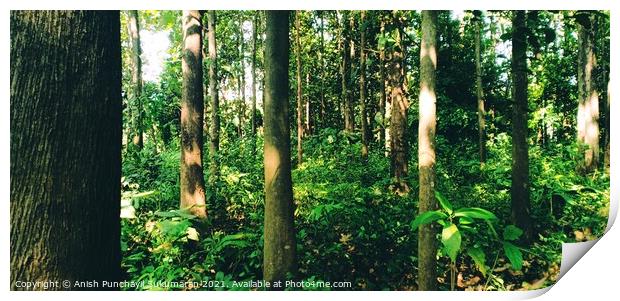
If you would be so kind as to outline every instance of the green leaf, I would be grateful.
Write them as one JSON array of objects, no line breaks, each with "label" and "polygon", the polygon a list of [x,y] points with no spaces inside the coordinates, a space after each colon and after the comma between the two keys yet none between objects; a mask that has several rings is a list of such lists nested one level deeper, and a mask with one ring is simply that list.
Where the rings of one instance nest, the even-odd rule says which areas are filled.
[{"label": "green leaf", "polygon": [[523,233],[523,231],[519,228],[513,225],[509,225],[504,229],[503,236],[504,240],[513,241],[518,239]]},{"label": "green leaf", "polygon": [[453,263],[455,261],[461,246],[461,235],[459,230],[456,225],[450,223],[448,226],[443,228],[441,241],[442,241],[444,253],[448,255]]},{"label": "green leaf", "polygon": [[480,208],[461,208],[456,210],[454,216],[457,217],[466,217],[474,219],[492,220],[496,220],[497,218],[493,213],[487,210]]},{"label": "green leaf", "polygon": [[486,265],[486,260],[485,253],[479,248],[469,248],[468,250],[467,248],[467,253],[474,261],[477,267],[481,273],[482,273],[485,277],[487,272],[488,268]]},{"label": "green leaf", "polygon": [[474,220],[472,218],[465,216],[461,217],[460,217],[459,221],[459,225],[469,225],[474,223]]},{"label": "green leaf", "polygon": [[444,219],[448,217],[445,213],[438,211],[427,211],[420,214],[411,222],[411,226],[412,230],[413,230],[417,229],[420,225],[427,224],[440,219]]},{"label": "green leaf", "polygon": [[523,261],[522,252],[513,244],[509,242],[503,242],[503,246],[505,253],[506,256],[509,260],[512,266],[515,270],[520,270],[522,267]]},{"label": "green leaf", "polygon": [[450,203],[440,192],[436,191],[435,194],[435,195],[441,206],[448,214],[452,214],[453,211],[452,206]]}]

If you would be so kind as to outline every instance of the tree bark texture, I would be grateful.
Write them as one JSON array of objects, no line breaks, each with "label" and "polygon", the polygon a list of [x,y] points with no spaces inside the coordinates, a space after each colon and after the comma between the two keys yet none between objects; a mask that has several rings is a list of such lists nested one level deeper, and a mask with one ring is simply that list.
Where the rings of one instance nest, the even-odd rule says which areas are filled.
[{"label": "tree bark texture", "polygon": [[142,113],[143,109],[142,100],[142,65],[141,56],[142,52],[141,48],[140,35],[139,16],[137,10],[130,10],[128,13],[128,22],[127,22],[131,47],[131,92],[131,99],[134,100],[130,110],[132,117],[132,125],[130,130],[133,144],[141,150],[143,146],[143,134]]}]

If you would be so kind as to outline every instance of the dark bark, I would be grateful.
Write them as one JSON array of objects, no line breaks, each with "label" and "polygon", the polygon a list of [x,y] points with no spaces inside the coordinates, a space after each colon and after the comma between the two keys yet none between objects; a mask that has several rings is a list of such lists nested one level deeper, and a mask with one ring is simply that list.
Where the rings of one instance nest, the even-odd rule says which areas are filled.
[{"label": "dark bark", "polygon": [[203,170],[203,156],[202,152],[203,144],[203,115],[204,111],[202,57],[202,16],[200,11],[186,9],[183,13],[183,41],[182,64],[183,81],[181,105],[181,147],[180,182],[180,209],[187,209],[198,218],[205,218],[207,214],[205,198],[205,188]]},{"label": "dark bark", "polygon": [[293,216],[294,210],[291,172],[290,149],[290,133],[288,115],[289,109],[288,100],[289,34],[289,11],[266,11],[265,71],[265,102],[264,131],[265,135],[264,156],[265,180],[265,204],[263,277],[265,281],[273,282],[286,280],[289,274],[293,276],[296,274],[296,248],[294,222]]},{"label": "dark bark", "polygon": [[524,231],[523,242],[529,242],[533,236],[530,213],[529,174],[529,165],[527,135],[528,106],[527,75],[527,65],[526,56],[527,44],[526,39],[527,31],[524,11],[513,11],[512,54],[512,80],[513,84],[512,93],[513,104],[512,129],[512,184],[511,188],[512,216],[513,223]]},{"label": "dark bark", "polygon": [[326,118],[326,108],[324,88],[325,69],[324,54],[325,51],[324,46],[324,20],[323,11],[319,11],[320,21],[320,49],[319,53],[320,71],[320,99],[321,111],[319,126],[322,128],[326,128],[327,123]]},{"label": "dark bark", "polygon": [[360,39],[360,79],[359,83],[360,87],[360,96],[361,118],[361,132],[362,142],[361,155],[364,160],[368,157],[368,139],[369,141],[368,132],[367,112],[366,103],[366,79],[365,75],[366,63],[366,55],[364,50],[365,44],[365,29],[366,29],[364,24],[365,20],[365,11],[361,11],[360,20],[360,32],[361,30]]},{"label": "dark bark", "polygon": [[[257,129],[256,120],[256,63],[257,45],[258,25],[259,17],[258,13],[255,13],[253,22],[252,37],[253,35],[252,42],[252,85],[252,110],[251,114],[252,130],[252,135],[256,135],[256,127]],[[253,149],[255,146],[253,142]]]},{"label": "dark bark", "polygon": [[[385,49],[380,49],[379,55],[380,89],[380,95],[379,110],[381,117],[381,121],[379,135],[379,143],[381,146],[385,146],[386,132],[385,134],[386,128],[385,116],[386,106],[386,86],[385,57]],[[385,31],[385,21],[381,20],[381,27],[380,32],[382,36]]]},{"label": "dark bark", "polygon": [[[435,198],[435,155],[436,109],[436,92],[437,44],[437,11],[422,11],[422,36],[420,50],[420,85],[419,108],[418,149],[419,175],[419,213],[437,209],[437,202]],[[428,224],[419,227],[418,251],[418,280],[419,290],[437,290],[436,269],[437,265],[436,258],[437,248],[436,237],[437,231],[434,225]]]},{"label": "dark bark", "polygon": [[120,17],[118,11],[10,11],[10,193],[10,289],[17,290],[16,281],[60,281],[49,290],[79,290],[84,288],[61,286],[64,279],[72,283],[77,280],[116,281],[120,279],[120,231],[121,115],[121,80]]},{"label": "dark bark", "polygon": [[128,18],[127,22],[128,28],[129,38],[131,46],[131,81],[132,85],[131,90],[131,99],[134,100],[130,110],[132,117],[132,125],[130,131],[132,139],[132,143],[139,149],[142,149],[143,145],[143,133],[142,114],[143,108],[141,95],[142,93],[142,64],[141,57],[140,26],[138,11],[136,10],[130,10],[128,13]]}]

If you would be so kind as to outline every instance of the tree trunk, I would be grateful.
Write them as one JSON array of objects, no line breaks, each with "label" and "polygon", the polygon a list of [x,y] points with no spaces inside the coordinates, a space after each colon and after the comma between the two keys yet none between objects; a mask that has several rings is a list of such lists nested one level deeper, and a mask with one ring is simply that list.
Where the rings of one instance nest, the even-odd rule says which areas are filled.
[{"label": "tree trunk", "polygon": [[608,78],[607,93],[607,98],[605,110],[606,110],[605,117],[606,115],[605,126],[606,130],[605,139],[605,144],[604,163],[605,167],[609,172],[610,166],[610,114],[611,92],[611,86],[610,84],[611,82]]},{"label": "tree trunk", "polygon": [[239,119],[239,124],[238,128],[239,132],[239,137],[243,137],[243,128],[245,116],[245,99],[246,101],[245,88],[246,84],[245,79],[245,45],[243,29],[243,20],[240,20],[239,29],[239,46],[241,65],[241,69],[239,75],[239,87],[241,99],[240,99],[238,119]]},{"label": "tree trunk", "polygon": [[204,105],[203,101],[202,40],[202,17],[200,11],[192,10],[183,10],[183,46],[182,65],[183,81],[181,105],[181,150],[180,185],[180,209],[188,209],[191,213],[200,218],[205,218],[207,214],[205,198],[205,189],[202,162],[203,134],[202,130]]},{"label": "tree trunk", "polygon": [[[380,80],[380,96],[379,109],[381,117],[381,121],[379,135],[379,145],[385,145],[386,135],[386,120],[385,116],[386,108],[386,86],[385,63],[385,49],[383,48],[379,50],[379,64]],[[385,21],[381,20],[381,27],[380,31],[382,37],[385,31]]]},{"label": "tree trunk", "polygon": [[343,24],[342,35],[342,52],[343,58],[341,74],[342,74],[341,90],[342,96],[344,120],[344,125],[345,131],[350,132],[354,131],[354,125],[352,107],[351,102],[351,98],[349,89],[350,71],[351,67],[350,56],[349,29],[348,20],[350,12],[345,11],[342,20]]},{"label": "tree trunk", "polygon": [[[436,120],[436,93],[437,43],[437,11],[422,11],[422,36],[420,50],[420,79],[418,149],[419,173],[419,213],[437,209],[437,203],[435,197],[435,142]],[[418,255],[419,264],[418,273],[419,290],[437,290],[436,269],[437,265],[436,260],[437,247],[436,242],[436,228],[431,224],[419,226]]]},{"label": "tree trunk", "polygon": [[[395,180],[397,184],[397,189],[401,192],[409,192],[409,187],[405,180],[408,173],[408,144],[406,139],[407,135],[407,112],[409,104],[404,93],[404,83],[401,65],[404,63],[400,35],[396,35],[396,43],[393,48],[389,62],[389,74],[391,109],[390,140],[391,170],[392,176]],[[395,13],[393,20],[396,28],[400,28],[401,24],[400,18]]]},{"label": "tree trunk", "polygon": [[[258,25],[259,17],[258,13],[255,13],[253,22],[253,26],[252,33],[253,31],[252,48],[252,91],[252,111],[251,115],[252,125],[252,135],[255,136],[257,127],[256,122],[256,94],[257,90],[256,89],[256,61],[257,45]],[[255,148],[254,142],[253,149]]]},{"label": "tree trunk", "polygon": [[139,149],[143,149],[143,136],[142,113],[143,109],[141,96],[142,92],[142,70],[140,32],[139,19],[138,10],[130,10],[128,13],[128,20],[127,22],[129,34],[129,39],[131,46],[131,81],[132,85],[131,88],[133,104],[130,108],[130,112],[132,112],[132,127],[130,132],[132,133],[132,143]]},{"label": "tree trunk", "polygon": [[[74,281],[118,281],[120,277],[120,196],[122,120],[121,83],[120,16],[118,11],[10,11],[10,248],[11,290],[28,289],[18,287],[16,281],[48,282],[50,290],[83,290],[87,288],[64,287],[62,280]],[[101,286],[93,289],[102,290],[110,289]],[[29,289],[44,290],[43,286]]]},{"label": "tree trunk", "polygon": [[295,46],[296,66],[297,96],[297,164],[299,165],[303,163],[303,148],[302,143],[304,130],[303,127],[303,106],[302,91],[301,68],[301,55],[300,32],[301,29],[299,11],[295,11]]},{"label": "tree trunk", "polygon": [[321,111],[319,127],[321,128],[325,128],[327,124],[326,117],[326,109],[324,87],[325,68],[324,55],[325,50],[324,47],[324,22],[323,11],[318,11],[320,16],[320,49],[319,53],[320,71],[320,99]]},{"label": "tree trunk", "polygon": [[529,165],[527,135],[528,106],[527,75],[527,66],[526,55],[527,45],[526,39],[527,31],[524,11],[513,11],[512,54],[512,75],[513,87],[512,91],[513,105],[513,116],[512,120],[513,124],[512,135],[513,144],[512,151],[512,185],[511,189],[512,211],[512,220],[515,225],[524,231],[523,242],[526,243],[530,241],[533,236],[532,232],[530,212],[529,177]]},{"label": "tree trunk", "polygon": [[593,28],[594,16],[585,12],[581,12],[581,14],[587,14],[578,25],[579,51],[578,88],[579,86],[578,127],[577,139],[580,144],[584,144],[588,147],[583,150],[584,156],[583,171],[587,173],[594,171],[598,167],[599,157],[599,96],[594,83],[592,75],[597,63],[593,46],[594,34]]},{"label": "tree trunk", "polygon": [[482,84],[481,61],[481,28],[482,26],[481,11],[474,11],[475,19],[474,21],[476,30],[475,39],[475,50],[476,72],[476,81],[478,120],[479,146],[479,159],[482,164],[486,161],[486,140],[485,117],[485,107]]},{"label": "tree trunk", "polygon": [[288,116],[289,110],[288,100],[289,34],[289,11],[266,11],[265,71],[265,104],[264,127],[265,138],[264,155],[265,181],[265,203],[263,279],[268,282],[283,281],[287,279],[287,274],[296,275],[296,248],[294,222],[293,216],[294,210],[291,172],[290,149],[290,133]]},{"label": "tree trunk", "polygon": [[365,22],[365,11],[360,11],[360,28],[361,32],[360,41],[360,94],[361,120],[361,130],[362,144],[361,155],[364,160],[368,157],[368,131],[367,118],[366,97],[365,74],[365,70],[366,58],[364,49],[365,45],[365,32],[366,30],[364,22]]},{"label": "tree trunk", "polygon": [[208,49],[210,62],[209,67],[209,86],[211,101],[211,117],[209,153],[210,158],[209,181],[209,185],[211,192],[210,197],[215,200],[216,187],[216,183],[219,176],[219,161],[218,157],[219,149],[220,124],[219,103],[218,87],[217,64],[216,26],[216,18],[215,11],[211,10],[208,13]]}]

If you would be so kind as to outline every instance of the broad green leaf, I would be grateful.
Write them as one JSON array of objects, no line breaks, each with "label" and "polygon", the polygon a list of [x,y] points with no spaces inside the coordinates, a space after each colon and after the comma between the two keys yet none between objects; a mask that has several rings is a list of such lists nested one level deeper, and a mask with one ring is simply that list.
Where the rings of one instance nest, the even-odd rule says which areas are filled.
[{"label": "broad green leaf", "polygon": [[440,192],[436,191],[435,194],[435,195],[441,206],[448,214],[452,214],[453,211],[452,206],[450,203]]},{"label": "broad green leaf", "polygon": [[444,253],[448,255],[453,263],[455,261],[461,246],[461,235],[456,225],[450,223],[448,226],[443,228],[442,234],[442,238],[441,240],[443,245]]},{"label": "broad green leaf", "polygon": [[504,228],[503,236],[504,240],[513,241],[519,238],[523,233],[523,231],[519,228],[513,225],[508,225],[508,226]]},{"label": "broad green leaf", "polygon": [[481,273],[482,273],[485,277],[487,272],[488,268],[486,265],[486,260],[485,253],[479,248],[468,248],[467,250],[467,254],[473,259],[477,267]]},{"label": "broad green leaf", "polygon": [[454,216],[457,217],[466,217],[474,219],[492,220],[496,220],[497,218],[493,213],[487,210],[480,208],[460,208],[455,211]]},{"label": "broad green leaf", "polygon": [[440,219],[444,219],[448,216],[442,212],[438,211],[427,211],[420,214],[411,222],[411,226],[412,230],[413,230],[417,229],[420,225],[427,224]]},{"label": "broad green leaf", "polygon": [[474,223],[474,220],[472,218],[465,216],[459,218],[459,224],[462,225],[469,225]]},{"label": "broad green leaf", "polygon": [[503,246],[505,253],[506,256],[509,260],[512,266],[515,270],[519,270],[522,268],[523,260],[522,254],[518,247],[517,247],[513,244],[509,242],[503,242]]}]

